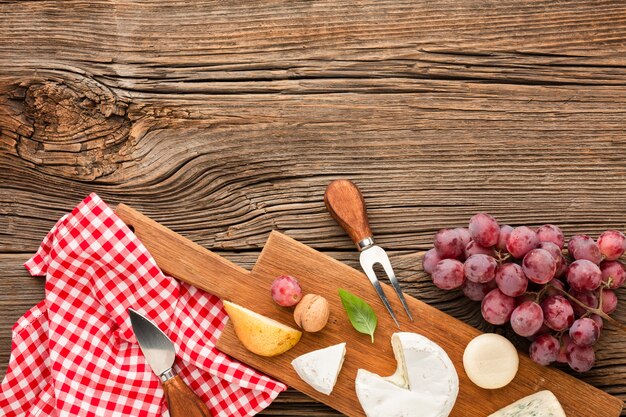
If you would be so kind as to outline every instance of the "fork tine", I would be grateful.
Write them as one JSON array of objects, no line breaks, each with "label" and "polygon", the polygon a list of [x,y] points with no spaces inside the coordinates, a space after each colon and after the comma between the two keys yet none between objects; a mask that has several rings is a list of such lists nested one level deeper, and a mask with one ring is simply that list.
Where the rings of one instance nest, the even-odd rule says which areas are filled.
[{"label": "fork tine", "polygon": [[394,321],[397,327],[400,328],[400,326],[396,316],[379,282],[373,269],[373,264],[369,263],[365,264],[362,261],[362,267],[367,276],[374,287],[378,295],[381,300]]},{"label": "fork tine", "polygon": [[390,262],[387,255],[383,250],[384,256],[381,257],[380,262],[402,304],[410,320],[414,321],[408,305],[401,289]]}]

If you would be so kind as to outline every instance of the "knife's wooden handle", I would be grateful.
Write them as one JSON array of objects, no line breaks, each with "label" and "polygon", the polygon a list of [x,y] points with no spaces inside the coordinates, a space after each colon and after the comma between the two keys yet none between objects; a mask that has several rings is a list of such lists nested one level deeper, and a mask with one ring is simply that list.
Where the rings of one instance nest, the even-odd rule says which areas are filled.
[{"label": "knife's wooden handle", "polygon": [[324,196],[324,200],[327,208],[332,216],[337,222],[348,234],[355,244],[368,237],[372,237],[372,233],[369,225],[364,199],[361,193],[355,184],[348,180],[335,180],[330,183],[327,188]]},{"label": "knife's wooden handle", "polygon": [[178,375],[177,375],[163,383],[163,387],[168,405],[168,407],[171,417],[211,417],[209,410],[202,400],[186,385]]}]

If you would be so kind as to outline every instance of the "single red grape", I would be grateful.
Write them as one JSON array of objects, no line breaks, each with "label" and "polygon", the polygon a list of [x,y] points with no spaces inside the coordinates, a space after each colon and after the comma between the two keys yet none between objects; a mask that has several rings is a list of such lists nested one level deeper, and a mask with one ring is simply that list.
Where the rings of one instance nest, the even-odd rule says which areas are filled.
[{"label": "single red grape", "polygon": [[607,261],[616,260],[623,255],[626,250],[626,236],[622,232],[615,230],[609,230],[602,233],[598,239],[597,243],[601,253]]},{"label": "single red grape", "polygon": [[434,269],[438,262],[442,260],[439,256],[438,251],[434,248],[432,248],[426,252],[423,259],[423,270],[427,273],[431,275]]},{"label": "single red grape", "polygon": [[504,225],[500,228],[498,241],[496,245],[497,249],[501,251],[505,251],[507,250],[506,245],[510,235],[513,229],[514,228],[508,225]]},{"label": "single red grape", "polygon": [[545,298],[541,304],[544,315],[544,321],[547,326],[553,330],[558,331],[563,331],[570,327],[574,320],[574,314],[573,309],[569,301],[564,297],[560,295],[552,295]]},{"label": "single red grape", "polygon": [[590,346],[596,343],[599,337],[600,332],[600,328],[594,320],[590,318],[581,318],[574,321],[569,331],[569,334],[572,342],[580,346]]},{"label": "single red grape", "polygon": [[601,334],[603,327],[603,319],[599,316],[595,314],[591,314],[593,315],[589,316],[598,326]]},{"label": "single red grape", "polygon": [[558,262],[560,256],[562,256],[562,252],[561,248],[554,243],[552,242],[541,242],[538,246],[539,249],[543,249],[549,252],[553,257]]},{"label": "single red grape", "polygon": [[568,251],[573,258],[577,260],[588,260],[596,264],[600,264],[602,257],[600,250],[596,242],[587,235],[576,235],[571,238],[568,244]]},{"label": "single red grape", "polygon": [[479,245],[474,241],[470,241],[465,248],[465,257],[468,258],[475,254],[482,254],[487,255],[493,257],[496,255],[494,250],[492,247],[488,248]]},{"label": "single red grape", "polygon": [[453,229],[457,234],[460,238],[462,242],[464,247],[470,242],[471,238],[471,236],[468,229],[460,227],[458,228]]},{"label": "single red grape", "polygon": [[552,280],[555,274],[557,264],[555,259],[546,249],[533,249],[526,254],[523,259],[522,266],[525,275],[529,280],[538,284],[544,284]]},{"label": "single red grape", "polygon": [[495,288],[496,284],[494,280],[488,282],[483,284],[481,283],[477,283],[467,280],[466,280],[462,287],[462,291],[466,297],[473,301],[482,301],[488,292]]},{"label": "single red grape", "polygon": [[502,293],[511,297],[517,297],[521,295],[526,291],[528,284],[528,280],[524,274],[521,266],[513,263],[505,263],[496,270],[495,281]]},{"label": "single red grape", "polygon": [[302,290],[298,280],[294,277],[289,275],[281,275],[273,280],[270,290],[273,301],[283,307],[292,307],[299,303],[302,298]]},{"label": "single red grape", "polygon": [[559,351],[556,361],[560,363],[567,363],[567,350],[570,344],[572,343],[570,338],[568,334],[566,333],[561,336],[561,339]]},{"label": "single red grape", "polygon": [[518,335],[526,337],[531,336],[538,332],[542,326],[544,320],[543,311],[540,305],[533,301],[525,301],[513,310],[510,320],[512,328]]},{"label": "single red grape", "polygon": [[569,265],[566,258],[562,255],[561,255],[559,260],[557,260],[557,269],[555,273],[555,277],[558,278],[564,277],[567,272]]},{"label": "single red grape", "polygon": [[465,280],[463,269],[463,265],[460,261],[452,259],[444,259],[437,263],[433,271],[432,276],[433,283],[439,288],[446,290],[449,290],[457,288],[461,286]]},{"label": "single red grape", "polygon": [[521,226],[512,230],[508,239],[506,246],[508,252],[515,258],[522,258],[527,253],[538,246],[540,242],[535,231],[526,226]]},{"label": "single red grape", "polygon": [[564,244],[564,235],[560,228],[551,224],[545,224],[547,225],[540,226],[537,230],[537,235],[540,242],[551,242],[555,244],[560,248],[563,248]]},{"label": "single red grape", "polygon": [[458,258],[464,254],[464,247],[462,239],[456,231],[452,229],[441,229],[435,236],[434,245],[441,259],[449,258],[451,259]]},{"label": "single red grape", "polygon": [[555,258],[556,262],[556,266],[555,277],[559,277],[563,275],[566,271],[567,267],[565,258],[562,253],[562,250],[555,243],[551,242],[541,242],[538,247],[538,248],[546,250]]},{"label": "single red grape", "polygon": [[597,265],[590,261],[585,259],[574,261],[569,267],[567,273],[567,281],[571,288],[579,292],[592,291],[599,287],[602,281],[602,276],[600,268]]},{"label": "single red grape", "polygon": [[509,320],[513,310],[515,307],[515,299],[504,294],[497,288],[489,292],[482,301],[481,306],[481,312],[485,320],[490,323],[496,325],[500,325],[505,323]]},{"label": "single red grape", "polygon": [[497,263],[494,258],[483,254],[471,255],[465,262],[464,267],[464,273],[467,280],[478,283],[485,283],[494,279],[497,266]]},{"label": "single red grape", "polygon": [[604,313],[609,314],[615,311],[617,306],[618,300],[616,293],[612,290],[604,289],[602,291],[602,304],[601,308]]},{"label": "single red grape", "polygon": [[486,213],[478,213],[471,218],[469,224],[469,232],[473,240],[482,246],[487,247],[494,246],[498,241],[500,228],[496,220],[490,215]]},{"label": "single red grape", "polygon": [[595,360],[595,354],[593,348],[590,346],[580,346],[574,343],[569,343],[566,351],[567,361],[569,365],[574,371],[581,372],[585,372],[592,368],[594,364]]},{"label": "single red grape", "polygon": [[[575,298],[590,308],[596,308],[598,305],[598,300],[595,294],[591,291],[579,292],[575,290],[570,289],[568,293]],[[581,306],[574,302],[571,302],[575,315],[579,317],[587,313],[587,309]]]},{"label": "single red grape", "polygon": [[611,281],[609,288],[614,289],[621,287],[626,281],[626,269],[622,263],[618,261],[603,261],[600,265],[601,273],[603,282],[607,283]]},{"label": "single red grape", "polygon": [[529,350],[529,355],[533,361],[541,365],[546,366],[557,360],[560,347],[559,341],[553,336],[549,334],[540,334],[531,344]]}]

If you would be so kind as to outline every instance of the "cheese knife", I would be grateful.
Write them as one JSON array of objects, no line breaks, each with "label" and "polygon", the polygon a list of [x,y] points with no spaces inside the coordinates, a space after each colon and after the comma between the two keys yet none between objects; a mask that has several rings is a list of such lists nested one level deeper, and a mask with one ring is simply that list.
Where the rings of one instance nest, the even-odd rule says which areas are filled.
[{"label": "cheese knife", "polygon": [[384,293],[373,268],[375,264],[380,264],[385,271],[410,320],[414,320],[386,253],[383,249],[375,244],[372,232],[370,228],[363,196],[355,184],[347,180],[335,180],[328,185],[324,197],[325,204],[331,215],[348,234],[360,252],[360,264],[383,303],[398,327],[400,327],[395,314],[387,298]]},{"label": "cheese knife", "polygon": [[148,363],[153,371],[161,380],[171,417],[211,417],[209,410],[202,400],[192,391],[172,369],[175,359],[175,350],[174,345],[167,335],[163,332],[150,320],[133,310],[129,308],[128,312],[131,320],[132,327],[141,349]]}]

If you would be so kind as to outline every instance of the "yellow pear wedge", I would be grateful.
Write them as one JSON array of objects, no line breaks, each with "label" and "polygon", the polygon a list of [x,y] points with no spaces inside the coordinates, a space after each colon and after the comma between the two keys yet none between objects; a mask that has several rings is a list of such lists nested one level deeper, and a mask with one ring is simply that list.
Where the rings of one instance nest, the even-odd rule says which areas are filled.
[{"label": "yellow pear wedge", "polygon": [[299,331],[260,314],[254,312],[239,305],[227,301],[223,301],[224,306],[226,311],[233,323],[236,335],[245,347],[251,352],[261,356],[269,357],[278,355],[287,351],[297,344],[303,334]]}]

